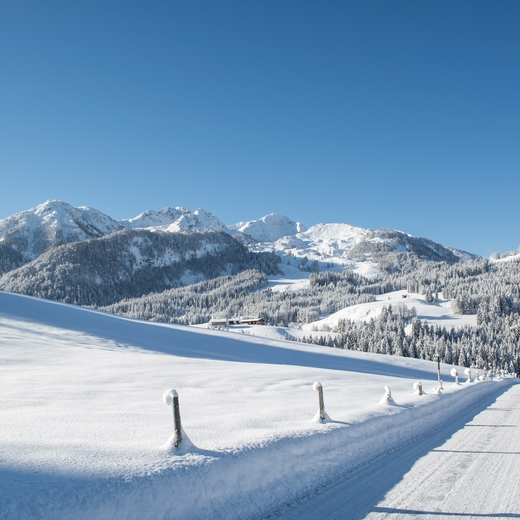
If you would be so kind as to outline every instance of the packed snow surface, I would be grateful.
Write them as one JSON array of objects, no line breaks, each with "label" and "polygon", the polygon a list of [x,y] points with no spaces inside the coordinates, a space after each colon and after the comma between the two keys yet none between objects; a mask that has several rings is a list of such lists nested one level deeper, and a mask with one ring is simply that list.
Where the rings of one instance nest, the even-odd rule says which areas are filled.
[{"label": "packed snow surface", "polygon": [[[442,366],[443,392],[433,391],[437,384],[436,364],[425,361],[345,351],[214,331],[136,321],[63,304],[0,292],[0,365],[3,373],[0,399],[0,517],[8,519],[220,518],[233,519],[255,518],[385,454],[405,442],[429,432],[464,410],[477,406],[483,398],[506,389],[517,380],[511,378],[454,386],[449,366]],[[178,391],[184,438],[178,449],[170,445],[173,431],[172,409],[162,402],[165,390]],[[327,420],[323,423],[312,422],[319,406],[313,385],[317,380],[323,385]],[[414,395],[413,384],[421,380],[427,395]],[[390,387],[393,402],[380,403],[386,386]]]}]

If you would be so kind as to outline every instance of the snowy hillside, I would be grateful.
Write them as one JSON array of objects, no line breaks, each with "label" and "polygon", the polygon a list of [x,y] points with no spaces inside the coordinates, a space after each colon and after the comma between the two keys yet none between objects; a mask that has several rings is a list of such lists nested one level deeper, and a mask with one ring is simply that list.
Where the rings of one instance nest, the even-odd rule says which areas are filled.
[{"label": "snowy hillside", "polygon": [[272,254],[252,253],[226,233],[211,231],[204,231],[188,233],[158,233],[145,229],[125,230],[102,237],[52,248],[31,262],[4,274],[0,279],[0,290],[2,290],[83,305],[107,305],[121,300],[163,291],[167,289],[250,269],[259,269],[268,274],[277,274],[279,258]]},{"label": "snowy hillside", "polygon": [[427,302],[423,295],[406,293],[405,289],[377,296],[375,302],[350,306],[320,320],[303,325],[302,329],[306,331],[320,330],[333,330],[337,325],[339,320],[367,321],[380,315],[382,308],[389,305],[396,306],[404,306],[410,309],[415,309],[419,319],[426,320],[429,324],[447,328],[467,325],[476,326],[476,315],[456,315],[451,306],[451,301],[442,299],[432,302]]},{"label": "snowy hillside", "polygon": [[341,271],[346,268],[369,277],[380,275],[377,265],[378,261],[386,259],[389,253],[407,253],[424,260],[441,261],[452,263],[477,258],[473,255],[446,247],[424,238],[418,238],[399,231],[382,229],[376,230],[369,230],[345,224],[318,224],[296,235],[283,237],[272,243],[264,242],[251,246],[254,251],[271,251],[282,257],[282,266],[286,265],[313,272],[330,269]]},{"label": "snowy hillside", "polygon": [[[315,321],[301,325],[301,328],[296,328],[276,326],[238,325],[230,326],[228,330],[232,333],[238,333],[265,338],[282,340],[289,336],[297,338],[303,335],[309,336],[314,335],[318,336],[324,332],[329,333],[335,331],[339,320],[368,321],[372,318],[377,318],[381,313],[383,308],[392,305],[395,309],[399,306],[404,306],[410,309],[415,309],[417,317],[430,325],[448,329],[452,327],[459,328],[465,326],[476,326],[476,315],[465,315],[455,314],[451,306],[451,300],[440,299],[432,303],[425,301],[424,295],[414,294],[408,294],[407,291],[401,290],[377,296],[375,302],[353,305]],[[283,290],[294,285],[274,285],[275,290]],[[207,328],[209,324],[200,324],[198,328]],[[410,325],[405,332],[409,333]]]},{"label": "snowy hillside", "polygon": [[491,262],[496,263],[502,263],[507,262],[516,261],[520,260],[520,253],[517,253],[511,252],[511,254],[506,254],[502,256],[499,258],[490,258]]},{"label": "snowy hillside", "polygon": [[[385,455],[391,450],[428,433],[462,413],[477,412],[517,379],[506,379],[454,386],[448,367],[443,365],[444,394],[433,391],[437,380],[435,363],[251,338],[246,336],[134,321],[81,308],[0,292],[0,364],[3,368],[0,401],[0,517],[8,519],[110,519],[179,518],[185,520],[205,518],[247,519],[264,517],[274,509],[322,487],[330,481]],[[184,439],[177,449],[169,443],[172,432],[172,410],[161,401],[163,392],[173,387],[179,393]],[[316,420],[318,399],[312,385],[319,380],[323,386],[327,416],[323,424]],[[422,381],[425,395],[414,395],[412,386],[417,380]],[[384,386],[390,386],[392,398],[386,399]]]}]

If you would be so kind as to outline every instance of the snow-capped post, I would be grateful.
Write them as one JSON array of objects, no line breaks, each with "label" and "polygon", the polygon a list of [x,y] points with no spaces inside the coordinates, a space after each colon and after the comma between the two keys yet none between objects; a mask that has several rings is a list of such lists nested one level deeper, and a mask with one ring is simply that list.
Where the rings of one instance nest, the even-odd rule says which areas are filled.
[{"label": "snow-capped post", "polygon": [[176,447],[181,443],[182,439],[180,410],[178,393],[173,389],[171,389],[166,391],[163,395],[163,400],[168,406],[172,405],[173,412],[174,434],[173,442],[175,447]]},{"label": "snow-capped post", "polygon": [[441,389],[442,389],[442,382],[440,368],[440,357],[441,356],[437,355],[437,362],[438,380],[438,388]]},{"label": "snow-capped post", "polygon": [[452,368],[450,374],[451,372],[452,377],[456,378],[455,379],[455,385],[459,385],[459,383],[458,372],[456,368]]},{"label": "snow-capped post", "polygon": [[422,383],[418,381],[414,383],[413,387],[415,391],[415,394],[420,395],[424,394],[423,393],[422,387]]},{"label": "snow-capped post", "polygon": [[380,399],[379,404],[394,406],[397,405],[392,397],[390,387],[386,386],[383,388],[385,389],[385,393],[381,400]]},{"label": "snow-capped post", "polygon": [[471,369],[470,368],[466,368],[464,371],[464,373],[467,377],[467,383],[471,383],[472,381],[471,373]]},{"label": "snow-capped post", "polygon": [[319,415],[320,421],[324,421],[325,419],[325,412],[323,394],[323,388],[320,382],[315,382],[313,385],[313,389],[318,392],[319,398]]}]

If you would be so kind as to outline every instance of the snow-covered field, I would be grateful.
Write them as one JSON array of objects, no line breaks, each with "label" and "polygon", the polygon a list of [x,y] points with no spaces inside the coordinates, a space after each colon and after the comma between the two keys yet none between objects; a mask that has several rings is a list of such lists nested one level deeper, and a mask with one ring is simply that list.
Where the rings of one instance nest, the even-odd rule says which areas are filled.
[{"label": "snow-covered field", "polygon": [[[442,366],[443,394],[433,392],[437,380],[436,365],[427,361],[366,354],[257,338],[247,335],[134,321],[76,307],[0,292],[0,517],[8,519],[155,518],[257,518],[427,432],[477,405],[485,396],[502,391],[518,380],[512,378],[454,386],[449,366]],[[177,450],[168,442],[172,433],[172,410],[162,402],[162,393],[170,387],[178,390],[185,438]],[[322,382],[328,419],[324,423],[314,422],[319,402],[312,383]],[[381,402],[385,384],[392,389],[393,402]],[[412,388],[415,381],[422,381],[426,395],[415,395]]]},{"label": "snow-covered field", "polygon": [[451,300],[440,299],[433,302],[427,302],[424,296],[419,294],[410,294],[405,290],[400,290],[377,296],[375,302],[350,306],[320,320],[303,326],[303,330],[315,330],[327,325],[331,329],[337,326],[339,319],[347,319],[355,321],[367,321],[380,315],[381,311],[384,306],[390,306],[403,305],[410,309],[415,307],[418,319],[425,320],[431,325],[437,325],[448,328],[453,327],[458,328],[465,325],[476,326],[476,315],[456,315],[451,308]]}]

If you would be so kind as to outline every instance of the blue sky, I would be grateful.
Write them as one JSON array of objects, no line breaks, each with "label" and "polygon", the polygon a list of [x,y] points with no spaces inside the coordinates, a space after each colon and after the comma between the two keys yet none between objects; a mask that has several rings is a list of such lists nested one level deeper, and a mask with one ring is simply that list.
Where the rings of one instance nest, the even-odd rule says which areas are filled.
[{"label": "blue sky", "polygon": [[116,218],[130,218],[147,209],[159,209],[166,206],[203,207],[228,224],[277,212],[310,225],[321,222],[345,222],[366,228],[394,228],[483,255],[515,249],[520,243],[518,211],[520,188],[520,1],[449,0],[251,1],[31,1],[21,0],[0,5],[0,219],[53,198],[96,208]]}]

